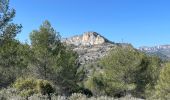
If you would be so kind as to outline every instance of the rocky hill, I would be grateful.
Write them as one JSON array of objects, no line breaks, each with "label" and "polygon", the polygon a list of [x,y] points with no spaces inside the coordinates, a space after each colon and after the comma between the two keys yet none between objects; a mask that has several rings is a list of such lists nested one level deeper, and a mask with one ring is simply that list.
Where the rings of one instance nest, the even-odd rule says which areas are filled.
[{"label": "rocky hill", "polygon": [[81,35],[74,36],[70,38],[66,38],[62,40],[62,42],[68,44],[66,45],[71,45],[74,51],[76,51],[79,55],[79,61],[81,65],[93,62],[101,58],[107,54],[110,49],[115,47],[119,45],[115,43],[110,41],[96,32],[85,32]]},{"label": "rocky hill", "polygon": [[88,46],[99,45],[107,42],[108,44],[108,42],[111,43],[111,41],[110,41],[104,37],[99,34],[100,33],[94,32],[85,32],[81,35],[74,36],[70,38],[66,38],[61,41],[65,42],[67,44],[71,44],[77,46]]},{"label": "rocky hill", "polygon": [[170,60],[170,45],[158,45],[160,46],[148,47],[144,46],[146,47],[140,47],[139,50],[140,50],[147,53],[147,54],[151,55],[155,55],[159,57],[164,60]]}]

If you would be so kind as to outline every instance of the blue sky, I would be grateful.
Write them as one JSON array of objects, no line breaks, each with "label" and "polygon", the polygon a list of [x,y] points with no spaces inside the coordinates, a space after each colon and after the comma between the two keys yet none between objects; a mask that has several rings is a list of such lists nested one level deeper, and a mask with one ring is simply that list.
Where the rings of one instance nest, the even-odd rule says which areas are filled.
[{"label": "blue sky", "polygon": [[170,0],[10,0],[10,7],[16,9],[16,16],[14,20],[15,23],[22,24],[23,26],[22,32],[16,37],[22,41],[29,40],[29,35],[32,30],[38,29],[44,20],[49,20],[54,28],[64,37],[69,37],[77,34],[81,34],[86,31],[95,31],[101,34],[110,40],[116,42],[120,42],[122,41],[130,43],[136,47],[143,46],[151,46],[163,44],[170,44]]}]

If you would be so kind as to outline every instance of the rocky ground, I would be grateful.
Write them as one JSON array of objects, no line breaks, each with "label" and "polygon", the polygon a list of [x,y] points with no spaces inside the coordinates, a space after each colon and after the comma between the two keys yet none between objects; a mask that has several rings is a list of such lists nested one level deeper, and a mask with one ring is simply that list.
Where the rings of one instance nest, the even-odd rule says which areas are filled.
[{"label": "rocky ground", "polygon": [[79,55],[79,62],[81,65],[86,64],[97,61],[98,60],[107,54],[109,50],[115,46],[117,45],[109,43],[105,43],[103,44],[90,46],[76,47],[72,50],[76,51]]}]

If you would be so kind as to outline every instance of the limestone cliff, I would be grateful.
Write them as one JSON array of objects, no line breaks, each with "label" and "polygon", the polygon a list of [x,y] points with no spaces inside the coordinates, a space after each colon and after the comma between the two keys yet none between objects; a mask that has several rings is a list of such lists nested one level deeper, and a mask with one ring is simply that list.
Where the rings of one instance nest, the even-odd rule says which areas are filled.
[{"label": "limestone cliff", "polygon": [[98,33],[96,32],[86,32],[81,35],[74,36],[70,38],[67,38],[63,39],[63,43],[64,42],[67,44],[72,44],[76,46],[89,46],[102,44],[107,42],[111,42],[109,41]]}]

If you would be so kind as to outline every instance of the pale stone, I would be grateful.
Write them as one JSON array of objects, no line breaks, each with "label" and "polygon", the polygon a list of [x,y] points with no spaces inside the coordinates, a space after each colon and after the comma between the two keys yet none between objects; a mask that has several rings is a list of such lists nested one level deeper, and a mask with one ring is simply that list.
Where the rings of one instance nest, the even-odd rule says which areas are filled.
[{"label": "pale stone", "polygon": [[87,46],[92,45],[96,45],[106,43],[107,39],[106,39],[97,33],[95,32],[85,32],[83,35],[77,36],[72,37],[67,39],[62,42],[64,42],[68,44],[79,45]]}]

